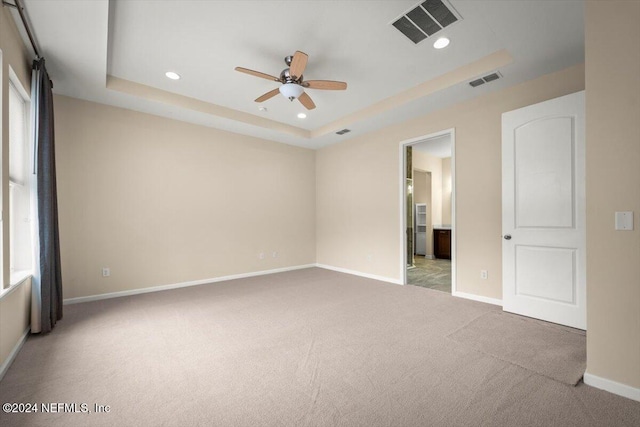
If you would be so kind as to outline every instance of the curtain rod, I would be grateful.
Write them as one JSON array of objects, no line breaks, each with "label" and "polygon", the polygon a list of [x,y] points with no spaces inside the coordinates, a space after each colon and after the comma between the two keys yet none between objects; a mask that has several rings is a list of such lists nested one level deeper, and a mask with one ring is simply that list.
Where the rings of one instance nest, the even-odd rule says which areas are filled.
[{"label": "curtain rod", "polygon": [[18,12],[24,28],[26,32],[37,58],[41,58],[40,51],[37,42],[36,42],[27,17],[24,5],[22,4],[21,0],[13,0],[15,4],[2,0],[2,5],[10,7],[15,8]]}]

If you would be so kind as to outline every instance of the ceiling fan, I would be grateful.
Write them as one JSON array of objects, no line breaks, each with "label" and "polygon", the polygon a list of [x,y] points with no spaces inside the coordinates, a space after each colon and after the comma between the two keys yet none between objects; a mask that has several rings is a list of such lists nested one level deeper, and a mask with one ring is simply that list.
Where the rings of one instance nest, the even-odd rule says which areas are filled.
[{"label": "ceiling fan", "polygon": [[313,89],[332,90],[345,90],[348,85],[344,82],[325,80],[314,80],[304,81],[302,76],[308,61],[308,55],[297,50],[293,56],[287,56],[284,60],[288,67],[281,72],[279,77],[256,71],[236,66],[235,70],[247,74],[281,83],[280,87],[264,94],[254,101],[260,103],[269,99],[280,93],[291,101],[297,98],[306,109],[311,110],[316,107],[313,101],[308,94],[304,92],[305,88]]}]

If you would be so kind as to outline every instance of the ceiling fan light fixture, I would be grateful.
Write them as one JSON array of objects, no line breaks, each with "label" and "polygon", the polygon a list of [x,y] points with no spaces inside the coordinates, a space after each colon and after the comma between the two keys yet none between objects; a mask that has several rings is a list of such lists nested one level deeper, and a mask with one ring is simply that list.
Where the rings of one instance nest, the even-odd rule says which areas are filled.
[{"label": "ceiling fan light fixture", "polygon": [[303,87],[295,83],[286,83],[281,85],[279,89],[280,93],[284,96],[292,101],[294,99],[299,97],[304,91]]},{"label": "ceiling fan light fixture", "polygon": [[438,49],[442,49],[446,47],[450,44],[450,40],[449,39],[445,37],[441,37],[434,42],[434,48]]},{"label": "ceiling fan light fixture", "polygon": [[[280,77],[276,77],[268,74],[237,66],[234,70],[247,74],[264,79],[281,83],[279,87],[263,94],[253,101],[261,103],[270,99],[280,93],[291,101],[298,99],[302,106],[308,110],[312,110],[317,107],[311,97],[303,90],[306,88],[312,89],[335,90],[344,90],[348,87],[346,82],[323,80],[317,80],[303,81],[303,76],[308,60],[308,55],[300,51],[296,51],[294,55],[285,58],[285,62],[290,67],[280,72]],[[304,118],[298,115],[299,118]]]}]

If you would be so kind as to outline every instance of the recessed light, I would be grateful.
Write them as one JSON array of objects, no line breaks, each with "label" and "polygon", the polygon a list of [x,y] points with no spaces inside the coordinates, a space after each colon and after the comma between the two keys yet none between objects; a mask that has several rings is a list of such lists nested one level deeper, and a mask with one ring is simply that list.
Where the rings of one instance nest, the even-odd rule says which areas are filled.
[{"label": "recessed light", "polygon": [[173,80],[177,80],[181,78],[181,76],[174,72],[170,71],[165,73],[166,77]]},{"label": "recessed light", "polygon": [[450,40],[449,39],[445,37],[440,37],[442,38],[437,39],[434,44],[434,48],[438,49],[442,49],[446,47],[450,44]]},{"label": "recessed light", "polygon": [[298,113],[297,116],[298,118],[303,119],[307,117],[308,116],[304,113]]},{"label": "recessed light", "polygon": [[262,112],[266,112],[268,111],[267,108],[268,107],[260,106],[259,105],[258,110]]}]

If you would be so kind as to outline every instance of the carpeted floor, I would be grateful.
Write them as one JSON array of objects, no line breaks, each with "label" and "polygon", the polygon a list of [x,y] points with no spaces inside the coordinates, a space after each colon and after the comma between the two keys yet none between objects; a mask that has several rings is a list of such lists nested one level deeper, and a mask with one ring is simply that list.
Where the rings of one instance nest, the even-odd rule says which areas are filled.
[{"label": "carpeted floor", "polygon": [[572,386],[581,380],[586,368],[586,335],[584,331],[509,313],[499,311],[484,314],[447,337],[456,341],[471,346],[479,351]]},{"label": "carpeted floor", "polygon": [[[316,268],[88,303],[65,306],[65,317],[50,335],[30,337],[0,384],[0,402],[65,403],[110,405],[109,413],[0,414],[0,426],[13,426],[491,426],[640,426],[640,404],[584,385],[570,386],[503,357],[487,354],[483,339],[467,341],[469,335],[486,333],[478,324],[501,313],[499,307],[462,299],[420,287],[395,285]],[[517,335],[518,322],[506,322],[509,333]],[[525,330],[533,329],[538,321],[527,322]],[[543,321],[540,330],[554,332]]]},{"label": "carpeted floor", "polygon": [[452,277],[451,272],[451,261],[446,259],[430,259],[417,255],[413,258],[415,267],[407,270],[407,283],[411,285],[419,286],[445,292],[450,294]]}]

